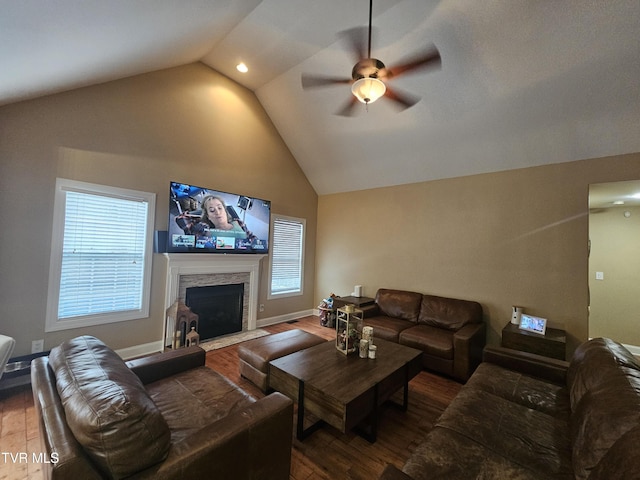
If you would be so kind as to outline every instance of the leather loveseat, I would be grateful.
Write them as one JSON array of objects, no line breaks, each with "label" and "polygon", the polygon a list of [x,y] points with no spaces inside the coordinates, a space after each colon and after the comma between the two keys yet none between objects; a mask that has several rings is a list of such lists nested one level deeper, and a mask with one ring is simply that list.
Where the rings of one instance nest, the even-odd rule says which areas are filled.
[{"label": "leather loveseat", "polygon": [[640,478],[640,457],[637,452],[640,441],[640,362],[621,345],[608,339],[598,338],[579,345],[569,363],[532,354],[499,347],[486,347],[484,361],[437,421],[424,440],[414,451],[401,470],[389,465],[381,477],[385,480],[415,479],[559,479],[600,480]]},{"label": "leather loveseat", "polygon": [[48,357],[41,357],[32,361],[32,388],[39,425],[42,453],[51,461],[43,466],[45,478],[82,480],[109,478],[154,479],[193,478],[288,479],[290,471],[293,418],[292,401],[277,392],[257,401],[224,377],[205,366],[205,351],[198,347],[191,347],[150,356],[125,363],[118,355],[95,337],[84,336],[65,342],[52,350]]},{"label": "leather loveseat", "polygon": [[482,359],[482,351],[486,342],[486,329],[483,319],[482,306],[477,302],[443,297],[402,290],[379,289],[376,294],[374,304],[362,307],[364,317],[363,326],[371,326],[374,330],[374,336],[412,347],[423,351],[423,366],[428,369],[443,373],[464,382],[468,379]]}]

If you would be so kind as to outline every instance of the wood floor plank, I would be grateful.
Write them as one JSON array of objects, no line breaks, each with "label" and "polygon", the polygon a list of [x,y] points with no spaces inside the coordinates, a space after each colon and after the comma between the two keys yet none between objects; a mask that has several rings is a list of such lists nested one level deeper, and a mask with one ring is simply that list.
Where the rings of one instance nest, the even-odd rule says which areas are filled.
[{"label": "wood floor plank", "polygon": [[[406,412],[384,405],[379,422],[377,440],[373,445],[352,432],[344,434],[329,426],[323,427],[302,442],[296,439],[294,430],[290,480],[377,479],[388,463],[401,467],[423,439],[437,418],[460,390],[461,385],[453,380],[423,370],[409,383],[409,406]],[[0,398],[0,452],[39,452],[38,426],[30,388],[24,387]],[[206,365],[224,375],[256,398],[261,398],[265,395],[250,382],[240,376],[237,352],[238,344],[207,352]],[[313,333],[329,340],[335,338],[335,330],[321,326],[318,317],[311,316],[295,321],[276,324],[262,328],[273,334],[297,328]],[[32,464],[0,465],[0,480],[41,480],[42,474],[40,466]]]}]

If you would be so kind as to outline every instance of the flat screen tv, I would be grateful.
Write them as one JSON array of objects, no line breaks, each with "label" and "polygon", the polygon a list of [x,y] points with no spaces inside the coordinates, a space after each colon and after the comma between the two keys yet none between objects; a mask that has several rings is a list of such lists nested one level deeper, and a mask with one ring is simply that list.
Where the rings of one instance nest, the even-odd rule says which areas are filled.
[{"label": "flat screen tv", "polygon": [[192,253],[268,254],[271,201],[196,186],[183,183],[170,182],[170,193],[169,221],[167,239],[167,251],[175,253]]}]

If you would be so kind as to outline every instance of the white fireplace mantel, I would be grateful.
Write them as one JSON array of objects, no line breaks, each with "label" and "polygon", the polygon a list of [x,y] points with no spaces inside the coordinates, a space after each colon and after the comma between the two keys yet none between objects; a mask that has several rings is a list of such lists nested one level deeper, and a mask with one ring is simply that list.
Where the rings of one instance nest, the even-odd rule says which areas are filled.
[{"label": "white fireplace mantel", "polygon": [[248,273],[250,278],[249,287],[248,321],[247,330],[256,330],[259,286],[260,261],[267,255],[218,254],[166,253],[162,255],[167,259],[167,275],[165,299],[165,309],[172,305],[178,297],[180,281],[180,276],[187,275],[199,275],[234,273]]}]

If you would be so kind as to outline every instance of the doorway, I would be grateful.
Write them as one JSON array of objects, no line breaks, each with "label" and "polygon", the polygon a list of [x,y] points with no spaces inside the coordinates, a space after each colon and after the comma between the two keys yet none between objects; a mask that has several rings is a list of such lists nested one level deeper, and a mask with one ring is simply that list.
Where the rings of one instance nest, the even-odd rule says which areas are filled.
[{"label": "doorway", "polygon": [[640,180],[597,184],[590,185],[589,196],[589,337],[607,337],[627,345],[634,354],[640,354]]}]

